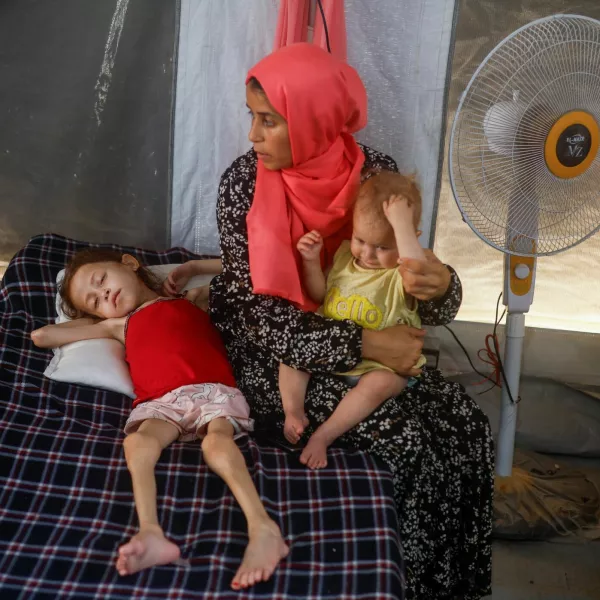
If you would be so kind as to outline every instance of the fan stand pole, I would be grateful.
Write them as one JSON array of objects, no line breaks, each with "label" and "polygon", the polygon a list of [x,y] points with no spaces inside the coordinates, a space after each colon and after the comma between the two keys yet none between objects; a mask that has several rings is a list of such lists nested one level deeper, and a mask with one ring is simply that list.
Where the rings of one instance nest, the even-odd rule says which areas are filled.
[{"label": "fan stand pole", "polygon": [[502,389],[500,423],[498,439],[498,446],[496,456],[496,474],[502,477],[509,477],[512,472],[517,416],[517,399],[519,395],[519,386],[523,345],[525,330],[525,314],[517,312],[513,313],[509,312],[507,316],[504,367],[507,382],[514,402],[512,402],[505,384]]}]

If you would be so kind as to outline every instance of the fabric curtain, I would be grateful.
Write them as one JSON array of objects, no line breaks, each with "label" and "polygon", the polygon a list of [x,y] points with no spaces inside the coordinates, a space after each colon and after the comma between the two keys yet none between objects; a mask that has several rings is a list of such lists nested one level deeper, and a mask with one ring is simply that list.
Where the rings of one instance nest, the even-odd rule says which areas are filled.
[{"label": "fabric curtain", "polygon": [[297,42],[306,42],[309,22],[310,4],[310,0],[280,0],[280,4],[273,48],[276,49]]},{"label": "fabric curtain", "polygon": [[[315,0],[281,0],[274,45],[274,49],[296,42],[303,42],[308,40],[308,26],[313,25],[313,43],[327,50],[327,37],[329,38],[329,45],[333,55],[343,60],[347,59],[347,49],[344,0],[320,0],[327,25],[327,35],[325,29],[323,18]],[[313,23],[308,22],[312,16]]]}]

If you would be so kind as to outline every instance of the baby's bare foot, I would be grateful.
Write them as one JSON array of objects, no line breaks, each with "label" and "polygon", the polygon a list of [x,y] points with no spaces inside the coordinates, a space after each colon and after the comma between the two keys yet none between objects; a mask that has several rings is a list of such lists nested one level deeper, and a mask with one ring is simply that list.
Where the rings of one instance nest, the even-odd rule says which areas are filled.
[{"label": "baby's bare foot", "polygon": [[282,537],[278,526],[272,520],[268,519],[249,530],[249,542],[245,552],[243,560],[231,584],[232,589],[243,589],[261,581],[266,581],[270,578],[278,563],[289,554],[289,549]]},{"label": "baby's bare foot", "polygon": [[304,412],[297,414],[287,413],[286,415],[284,426],[284,436],[291,444],[296,444],[299,440],[309,422]]},{"label": "baby's bare foot", "polygon": [[141,529],[129,542],[119,548],[119,556],[116,563],[116,567],[120,575],[129,575],[146,568],[173,562],[180,558],[180,549],[166,538],[159,526],[150,526]]},{"label": "baby's bare foot", "polygon": [[300,456],[300,462],[313,469],[318,469],[327,466],[327,449],[331,442],[324,437],[315,432],[308,441]]}]

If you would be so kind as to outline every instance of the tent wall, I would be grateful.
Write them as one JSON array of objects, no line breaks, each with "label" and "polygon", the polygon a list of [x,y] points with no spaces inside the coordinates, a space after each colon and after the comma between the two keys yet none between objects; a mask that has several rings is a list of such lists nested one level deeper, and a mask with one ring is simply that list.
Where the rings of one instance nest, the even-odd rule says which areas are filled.
[{"label": "tent wall", "polygon": [[[219,176],[235,157],[249,148],[243,91],[244,74],[253,63],[272,49],[279,0],[211,2],[204,0],[165,2],[158,0],[46,0],[3,3],[0,8],[1,72],[6,91],[0,99],[0,113],[10,116],[0,123],[0,260],[6,260],[32,235],[46,230],[91,241],[126,242],[154,249],[179,244],[199,252],[217,252],[215,205]],[[370,123],[359,139],[392,155],[405,172],[415,172],[424,195],[423,242],[428,243],[438,180],[445,77],[455,0],[428,0],[424,2],[381,0],[377,4],[346,0],[349,60],[362,74],[370,95]],[[174,122],[172,166],[173,203],[170,199],[171,114]],[[173,71],[175,49],[178,53],[176,75]]]},{"label": "tent wall", "polygon": [[[525,342],[524,372],[572,382],[582,381],[600,383],[600,376],[597,366],[600,360],[600,338],[587,334],[600,332],[600,279],[597,275],[600,268],[600,235],[596,235],[575,248],[554,256],[539,259],[534,301],[526,320],[527,325],[535,329],[529,330]],[[435,250],[441,259],[456,267],[463,283],[464,299],[458,319],[465,323],[456,328],[473,358],[478,349],[483,347],[485,335],[491,331],[497,299],[503,284],[503,255],[482,242],[463,221],[450,190],[447,167],[445,163],[436,226]],[[573,13],[600,19],[600,3],[596,0],[580,0],[576,2],[556,0],[461,0],[456,29],[451,84],[448,104],[447,141],[459,99],[476,68],[497,43],[519,27],[535,19],[558,13]],[[469,370],[469,366],[455,342],[442,332],[438,332],[444,339],[445,357],[443,363],[452,369]]]},{"label": "tent wall", "polygon": [[151,248],[164,248],[168,243],[170,200],[169,166],[173,60],[177,20],[177,3],[160,0],[14,0],[0,3],[0,79],[2,83],[0,107],[0,260],[6,260],[33,235],[49,231],[88,241],[119,242]]},{"label": "tent wall", "polygon": [[[3,84],[0,108],[0,267],[32,235],[46,230],[90,241],[110,241],[157,248],[180,244],[198,252],[217,252],[215,204],[219,176],[235,157],[249,148],[242,82],[247,68],[271,49],[279,0],[180,1],[144,0],[15,0],[0,4],[0,74]],[[558,12],[575,12],[600,19],[600,4],[594,0],[567,3],[562,0],[461,0],[454,30],[455,0],[380,0],[373,2],[346,0],[349,59],[365,80],[370,95],[370,123],[359,139],[393,155],[403,171],[415,171],[424,191],[424,243],[435,228],[437,255],[457,268],[464,283],[464,303],[459,316],[461,332],[472,355],[482,346],[502,284],[502,255],[481,242],[462,221],[451,194],[445,164],[438,213],[433,227],[444,109],[446,70],[452,35],[456,40],[451,73],[447,128],[451,126],[458,99],[478,64],[499,40],[527,21]],[[594,276],[600,265],[600,235],[572,250],[539,261],[536,295],[527,323],[535,328],[526,339],[526,372],[568,380],[595,381],[596,338],[579,332],[600,332],[600,279]],[[467,368],[455,343],[441,333],[447,353],[442,362],[453,371]],[[173,69],[178,51],[177,74]]]},{"label": "tent wall", "polygon": [[[531,327],[527,329],[524,345],[522,371],[523,375],[559,380],[577,387],[600,386],[600,371],[598,367],[600,356],[598,335],[587,333],[544,329]],[[440,351],[440,366],[447,375],[473,372],[464,353],[448,331],[443,328],[436,328],[430,335],[428,345],[433,348],[438,347]],[[477,350],[484,347],[486,335],[492,332],[489,324],[456,321],[450,327],[469,351],[477,369],[484,373],[489,372],[489,367],[476,358]],[[500,345],[504,347],[505,328],[502,324],[497,331]],[[481,386],[480,391],[489,387],[487,383]],[[479,381],[483,378],[476,376]]]}]

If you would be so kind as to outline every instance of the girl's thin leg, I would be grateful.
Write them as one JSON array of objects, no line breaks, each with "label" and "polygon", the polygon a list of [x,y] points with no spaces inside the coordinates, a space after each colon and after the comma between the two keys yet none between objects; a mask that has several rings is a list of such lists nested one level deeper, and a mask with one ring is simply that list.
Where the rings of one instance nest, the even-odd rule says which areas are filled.
[{"label": "girl's thin leg", "polygon": [[297,370],[280,362],[279,373],[279,387],[282,400],[283,409],[285,416],[284,435],[290,443],[296,444],[299,440],[309,422],[305,413],[304,406],[308,384],[310,379],[310,374],[303,371]]},{"label": "girl's thin leg", "polygon": [[142,423],[137,431],[128,435],[124,441],[124,446],[127,465],[131,475],[136,510],[138,515],[140,530],[129,542],[119,548],[119,555],[116,565],[118,572],[122,575],[127,575],[155,565],[169,563],[178,559],[180,555],[179,548],[165,537],[164,533],[158,522],[157,509],[157,495],[154,469],[163,449],[172,443],[179,435],[178,429],[170,423],[157,419],[148,419]]},{"label": "girl's thin leg", "polygon": [[233,589],[245,588],[257,582],[269,579],[280,560],[288,554],[289,550],[282,537],[278,526],[268,515],[261,501],[247,468],[244,457],[233,439],[234,431],[233,425],[224,418],[217,418],[209,423],[206,437],[202,441],[203,455],[208,466],[225,481],[238,502],[247,520],[249,541],[243,560],[231,584]]},{"label": "girl's thin leg", "polygon": [[387,399],[398,395],[407,386],[407,379],[395,373],[385,370],[375,370],[367,373],[361,377],[356,387],[350,390],[340,402],[333,413],[314,433],[310,438],[300,457],[300,461],[311,468],[324,468],[327,464],[327,449],[337,438],[357,425],[365,419]]}]

